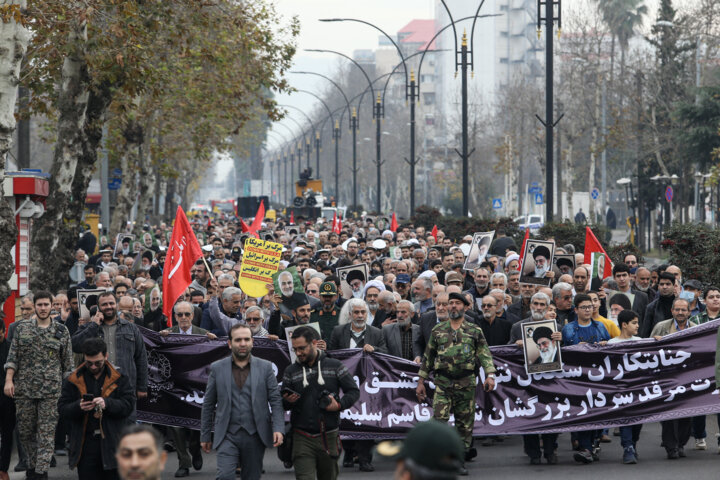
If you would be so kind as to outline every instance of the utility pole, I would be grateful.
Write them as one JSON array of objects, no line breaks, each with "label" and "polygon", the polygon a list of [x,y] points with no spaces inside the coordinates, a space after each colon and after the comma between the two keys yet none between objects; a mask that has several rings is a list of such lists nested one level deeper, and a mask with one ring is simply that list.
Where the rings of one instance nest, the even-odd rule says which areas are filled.
[{"label": "utility pole", "polygon": [[339,205],[339,143],[341,136],[339,123],[336,119],[333,131],[333,139],[335,146],[335,184],[334,188],[335,202],[336,205]]},{"label": "utility pole", "polygon": [[353,182],[353,201],[352,208],[355,209],[357,208],[357,174],[358,170],[357,165],[357,142],[356,135],[358,126],[358,122],[357,113],[356,109],[353,107],[351,122],[350,122],[353,134],[352,148],[353,156],[352,166]]},{"label": "utility pole", "polygon": [[545,203],[546,207],[545,222],[550,222],[553,218],[554,197],[553,186],[553,158],[554,154],[553,147],[553,140],[554,128],[561,117],[554,121],[554,112],[553,105],[554,97],[553,82],[554,78],[553,61],[553,39],[554,23],[557,22],[559,33],[561,28],[561,0],[537,0],[538,17],[537,22],[538,37],[540,36],[543,21],[546,27],[546,105],[545,120],[538,118],[546,128],[546,182],[546,190]]}]

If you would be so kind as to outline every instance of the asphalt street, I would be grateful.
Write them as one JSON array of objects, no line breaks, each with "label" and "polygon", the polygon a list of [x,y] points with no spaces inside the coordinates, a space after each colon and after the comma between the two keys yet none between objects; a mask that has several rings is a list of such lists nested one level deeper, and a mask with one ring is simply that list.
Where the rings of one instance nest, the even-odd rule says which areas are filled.
[{"label": "asphalt street", "polygon": [[[656,423],[644,425],[638,447],[639,463],[635,465],[623,465],[621,461],[622,451],[618,437],[612,437],[612,442],[602,444],[601,461],[588,465],[580,465],[573,461],[569,433],[559,436],[559,464],[554,466],[549,465],[531,466],[522,449],[522,439],[518,436],[506,437],[502,442],[490,447],[478,447],[479,454],[475,461],[467,463],[471,478],[489,477],[503,479],[531,479],[536,480],[566,478],[577,478],[579,474],[583,480],[618,478],[649,479],[655,480],[690,477],[694,480],[717,479],[720,462],[716,438],[718,427],[714,416],[708,416],[708,449],[704,451],[695,450],[693,437],[686,447],[687,458],[667,461],[664,449],[660,447],[660,425]],[[392,462],[377,457],[374,461],[376,472],[363,474],[356,469],[341,469],[341,478],[363,479],[392,478],[394,466]],[[275,451],[271,450],[265,453],[265,479],[288,480],[294,478],[292,470],[286,470],[278,460]],[[205,465],[200,472],[191,471],[189,479],[208,480],[215,478],[215,455],[204,455]],[[52,469],[48,478],[67,480],[78,478],[76,472],[67,468],[67,457],[59,457],[58,466]],[[171,453],[162,479],[172,479],[178,466],[176,453]],[[24,473],[10,473],[10,479],[17,480],[24,478]],[[11,467],[16,464],[16,458],[12,459]]]}]

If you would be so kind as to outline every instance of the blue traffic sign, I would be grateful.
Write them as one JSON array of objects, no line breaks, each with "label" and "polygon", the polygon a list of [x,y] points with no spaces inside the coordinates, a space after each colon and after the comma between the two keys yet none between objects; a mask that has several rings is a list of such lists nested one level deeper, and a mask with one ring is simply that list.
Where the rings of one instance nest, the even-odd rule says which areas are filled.
[{"label": "blue traffic sign", "polygon": [[528,189],[528,193],[531,194],[537,194],[542,192],[542,186],[541,188],[538,182],[533,182],[529,185]]},{"label": "blue traffic sign", "polygon": [[665,191],[665,198],[668,203],[672,202],[674,193],[673,190],[672,186],[670,186],[668,185]]},{"label": "blue traffic sign", "polygon": [[111,175],[114,177],[118,177],[122,176],[122,169],[118,168],[114,168],[113,170],[112,168]]},{"label": "blue traffic sign", "polygon": [[492,201],[492,205],[493,209],[501,209],[502,207],[502,199],[500,198],[494,198]]},{"label": "blue traffic sign", "polygon": [[115,178],[109,181],[108,182],[108,189],[111,190],[119,190],[121,186],[121,182],[122,183],[120,178]]},{"label": "blue traffic sign", "polygon": [[536,193],[535,196],[535,204],[537,205],[541,205],[544,203],[543,194],[541,193]]},{"label": "blue traffic sign", "polygon": [[596,200],[599,198],[600,194],[599,188],[595,187],[591,190],[591,195],[592,199]]}]

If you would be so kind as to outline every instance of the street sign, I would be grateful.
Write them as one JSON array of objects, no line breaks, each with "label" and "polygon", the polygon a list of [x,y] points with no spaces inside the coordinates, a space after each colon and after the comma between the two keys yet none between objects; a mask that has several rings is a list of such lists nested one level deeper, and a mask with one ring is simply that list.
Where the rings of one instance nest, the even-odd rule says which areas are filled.
[{"label": "street sign", "polygon": [[599,188],[595,187],[591,190],[591,195],[592,199],[596,200],[599,198],[600,194]]},{"label": "street sign", "polygon": [[541,205],[544,203],[543,194],[541,193],[536,193],[535,196],[535,204],[537,205]]},{"label": "street sign", "polygon": [[538,182],[533,182],[529,185],[528,189],[528,193],[531,194],[537,194],[542,192],[542,186],[541,188]]},{"label": "street sign", "polygon": [[502,209],[502,199],[500,198],[494,198],[492,201],[492,205],[493,209]]},{"label": "street sign", "polygon": [[108,190],[119,190],[121,186],[122,182],[122,170],[118,168],[113,168],[110,173],[110,177],[108,180]]},{"label": "street sign", "polygon": [[665,192],[665,198],[668,203],[672,202],[674,193],[673,190],[672,186],[667,186]]}]

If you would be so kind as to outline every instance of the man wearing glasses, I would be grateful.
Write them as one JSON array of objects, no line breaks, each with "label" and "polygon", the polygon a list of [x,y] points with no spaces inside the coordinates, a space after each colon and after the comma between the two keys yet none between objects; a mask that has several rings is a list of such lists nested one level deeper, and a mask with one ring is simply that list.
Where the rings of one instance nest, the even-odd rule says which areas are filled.
[{"label": "man wearing glasses", "polygon": [[[178,478],[188,476],[191,466],[196,470],[200,470],[203,465],[203,460],[200,445],[200,435],[199,431],[181,427],[173,427],[171,431],[175,444],[178,457],[179,467],[175,474]],[[211,339],[217,339],[216,335],[202,328],[192,325],[192,320],[194,313],[193,305],[189,302],[185,301],[180,301],[174,305],[174,316],[178,324],[169,329],[163,330],[159,333],[164,336],[171,334],[190,335],[205,335]]]},{"label": "man wearing glasses", "polygon": [[[588,295],[580,293],[575,296],[574,302],[577,319],[565,325],[562,331],[563,345],[568,346],[583,343],[593,344],[597,343],[605,345],[610,338],[609,333],[602,323],[592,320],[593,308],[592,298]],[[579,444],[579,451],[574,452],[574,459],[580,463],[588,464],[599,460],[599,439],[598,430],[590,430],[577,432],[577,440]]]},{"label": "man wearing glasses", "polygon": [[[465,460],[470,460],[476,455],[476,451],[472,446],[472,432],[475,416],[476,369],[482,366],[486,378],[484,385],[485,392],[493,390],[495,385],[495,369],[490,351],[481,328],[465,320],[464,310],[470,303],[462,293],[451,292],[448,300],[449,320],[438,324],[432,331],[418,375],[419,379],[416,394],[419,402],[425,402],[427,397],[424,381],[428,378],[430,372],[434,372],[435,393],[433,400],[434,419],[447,422],[451,413],[455,415],[455,426],[464,443],[465,451]],[[463,464],[460,470],[460,475],[469,475]]]}]

